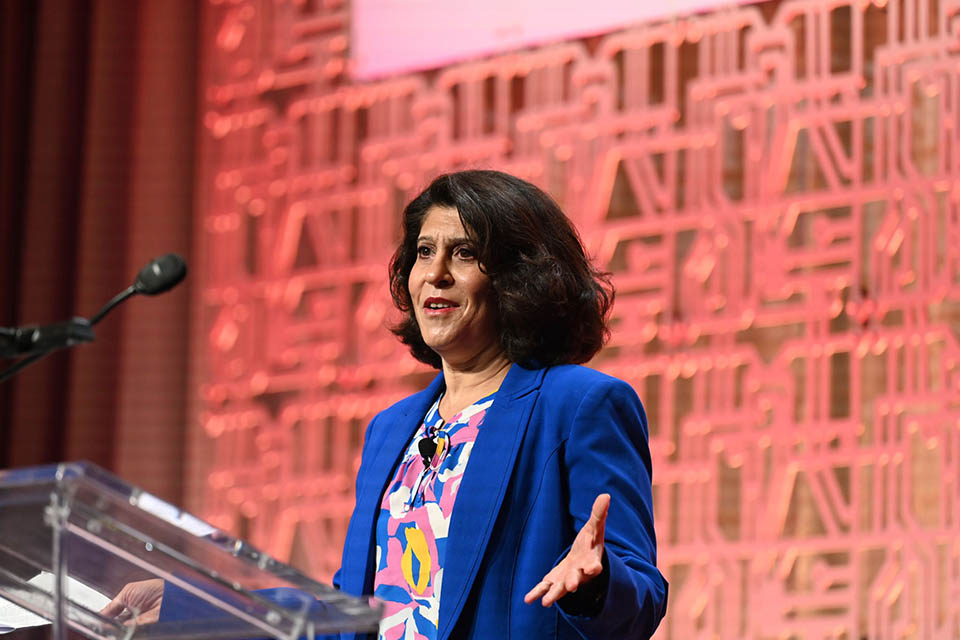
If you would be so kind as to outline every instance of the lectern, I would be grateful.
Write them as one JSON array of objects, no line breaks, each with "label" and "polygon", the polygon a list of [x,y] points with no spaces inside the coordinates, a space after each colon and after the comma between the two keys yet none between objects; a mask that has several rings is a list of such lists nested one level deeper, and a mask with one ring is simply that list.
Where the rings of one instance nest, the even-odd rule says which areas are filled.
[{"label": "lectern", "polygon": [[[338,631],[371,631],[377,628],[380,610],[369,601],[352,597],[311,579],[295,569],[92,464],[82,462],[0,471],[0,597],[51,622],[56,640],[66,638],[68,628],[90,638],[103,640],[213,638],[315,638]],[[141,612],[134,605],[123,618],[105,617],[98,612],[124,586],[139,580],[163,580],[164,600],[176,593],[177,610],[150,624],[136,621]]]}]

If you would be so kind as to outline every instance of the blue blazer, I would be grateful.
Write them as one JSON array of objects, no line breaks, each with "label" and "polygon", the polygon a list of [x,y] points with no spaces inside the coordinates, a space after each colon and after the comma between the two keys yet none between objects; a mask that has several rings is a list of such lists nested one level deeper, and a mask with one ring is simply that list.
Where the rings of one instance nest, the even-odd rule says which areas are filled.
[{"label": "blue blazer", "polygon": [[[481,428],[464,475],[451,518],[439,610],[438,639],[650,638],[666,610],[667,583],[656,567],[656,547],[652,509],[651,468],[646,417],[637,395],[627,383],[584,367],[569,365],[533,370],[512,365]],[[377,415],[367,429],[356,487],[356,505],[347,531],[341,568],[333,583],[349,594],[372,595],[375,566],[375,524],[382,496],[408,443],[445,384],[441,373],[428,388],[403,400]],[[602,612],[591,618],[569,615],[558,606],[525,605],[522,597],[563,557],[589,516],[597,494],[610,493],[612,498],[605,533],[610,582]]]}]

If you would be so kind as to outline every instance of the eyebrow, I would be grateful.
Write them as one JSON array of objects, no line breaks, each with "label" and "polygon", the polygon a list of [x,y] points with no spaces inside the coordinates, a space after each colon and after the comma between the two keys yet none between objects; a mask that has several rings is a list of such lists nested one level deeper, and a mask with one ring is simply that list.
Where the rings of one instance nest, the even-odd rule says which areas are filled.
[{"label": "eyebrow", "polygon": [[[467,237],[454,237],[456,238],[451,238],[448,244],[454,245],[465,244],[472,244],[473,241]],[[417,242],[426,241],[435,243],[436,239],[432,236],[428,235],[422,235],[417,238]]]}]

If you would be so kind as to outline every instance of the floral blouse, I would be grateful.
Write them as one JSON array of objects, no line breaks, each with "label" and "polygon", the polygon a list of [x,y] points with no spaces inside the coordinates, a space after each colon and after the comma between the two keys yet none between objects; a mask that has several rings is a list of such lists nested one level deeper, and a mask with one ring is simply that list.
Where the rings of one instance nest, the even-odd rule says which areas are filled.
[{"label": "floral blouse", "polygon": [[[374,595],[385,604],[384,616],[380,624],[379,639],[384,640],[432,640],[436,638],[446,545],[451,516],[464,471],[487,411],[494,401],[494,393],[465,408],[445,423],[438,411],[440,398],[433,404],[406,450],[395,474],[383,497],[376,527],[377,564]],[[419,443],[425,436],[437,443],[435,451],[429,459],[424,458]]]}]

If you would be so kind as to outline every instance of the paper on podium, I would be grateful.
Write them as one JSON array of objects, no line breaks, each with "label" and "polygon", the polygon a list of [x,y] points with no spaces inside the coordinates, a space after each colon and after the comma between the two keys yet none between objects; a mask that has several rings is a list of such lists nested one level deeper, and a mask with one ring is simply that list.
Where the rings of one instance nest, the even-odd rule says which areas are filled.
[{"label": "paper on podium", "polygon": [[[22,628],[47,625],[51,622],[3,598],[0,598],[0,634],[7,633]],[[94,611],[99,611],[109,603],[111,598],[95,590],[72,578],[68,578],[67,591],[70,599]],[[49,593],[53,592],[55,576],[51,573],[44,571],[27,582]]]},{"label": "paper on podium", "polygon": [[[64,638],[67,628],[99,640],[214,638],[277,638],[295,640],[341,631],[374,631],[377,627],[381,610],[369,600],[352,597],[316,581],[246,543],[88,463],[67,463],[0,472],[0,596],[16,607],[54,624],[54,638]],[[128,604],[130,615],[122,620],[103,617],[98,612],[128,583],[158,578],[164,582],[164,597],[176,593],[177,615],[149,625],[136,622],[141,612]],[[3,612],[17,610],[0,606],[0,625],[18,628],[32,624],[20,613],[8,622]],[[270,598],[280,592],[283,599]]]}]

